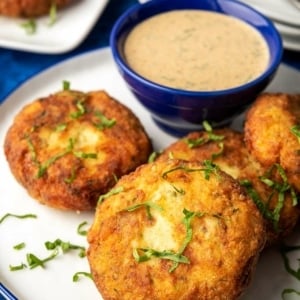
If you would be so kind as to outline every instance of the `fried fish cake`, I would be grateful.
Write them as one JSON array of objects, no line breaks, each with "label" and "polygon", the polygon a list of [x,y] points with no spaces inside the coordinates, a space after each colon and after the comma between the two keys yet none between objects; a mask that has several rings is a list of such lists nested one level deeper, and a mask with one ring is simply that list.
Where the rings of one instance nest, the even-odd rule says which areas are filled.
[{"label": "fried fish cake", "polygon": [[25,17],[29,18],[34,17],[38,17],[44,15],[49,14],[52,5],[56,5],[55,6],[58,10],[68,5],[72,0],[0,0],[0,15],[5,15],[11,17]]},{"label": "fried fish cake", "polygon": [[[244,142],[244,134],[228,128],[214,130],[193,132],[167,147],[158,158],[158,160],[166,160],[171,157],[193,161],[198,161],[211,160],[223,170],[241,183],[247,190],[259,208],[267,223],[268,244],[272,244],[280,240],[291,233],[295,226],[300,216],[300,209],[296,204],[291,189],[286,181],[281,178],[278,174],[280,170],[276,168],[271,172],[256,161],[249,152]],[[285,188],[284,194],[279,192],[278,188]],[[269,185],[273,182],[273,186]]]},{"label": "fried fish cake", "polygon": [[209,163],[189,162],[172,159],[145,164],[128,175],[122,177],[116,185],[97,207],[94,222],[88,234],[88,258],[94,281],[104,299],[116,300],[123,299],[148,300],[183,299],[188,300],[237,299],[248,285],[259,254],[265,243],[265,231],[263,219],[253,202],[244,192],[238,182],[215,166]]},{"label": "fried fish cake", "polygon": [[115,183],[118,178],[134,169],[139,165],[147,161],[149,155],[152,151],[151,142],[138,118],[126,107],[103,91],[82,92],[69,90],[63,90],[44,98],[39,99],[25,106],[16,117],[6,136],[4,148],[8,163],[14,176],[27,190],[29,194],[40,202],[59,209],[88,210],[94,208],[100,194],[106,193]]},{"label": "fried fish cake", "polygon": [[247,147],[252,155],[264,166],[269,168],[277,164],[281,166],[285,172],[289,181],[299,193],[300,191],[300,94],[264,93],[258,97],[247,113],[245,121],[245,140]]}]

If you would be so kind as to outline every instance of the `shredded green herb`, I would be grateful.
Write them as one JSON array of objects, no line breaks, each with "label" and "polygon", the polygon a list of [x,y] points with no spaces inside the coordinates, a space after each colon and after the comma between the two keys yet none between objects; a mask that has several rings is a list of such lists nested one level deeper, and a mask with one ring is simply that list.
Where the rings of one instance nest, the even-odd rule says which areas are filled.
[{"label": "shredded green herb", "polygon": [[161,211],[163,209],[158,205],[156,204],[151,201],[145,201],[147,202],[140,203],[129,207],[125,209],[125,211],[131,212],[136,210],[142,207],[145,207],[147,213],[148,219],[152,219],[153,217],[150,210],[151,208],[156,209]]},{"label": "shredded green herb", "polygon": [[26,246],[24,242],[22,242],[18,244],[14,246],[13,245],[13,249],[17,250],[21,250],[22,249],[26,247],[24,246]]},{"label": "shredded green herb", "polygon": [[218,176],[218,172],[219,168],[213,163],[209,160],[206,160],[203,162],[204,166],[203,168],[190,168],[181,165],[171,169],[164,172],[163,171],[162,177],[165,179],[167,179],[169,173],[176,172],[174,171],[182,170],[189,173],[192,172],[200,172],[198,171],[204,172],[205,178],[206,179],[208,180],[209,179],[211,174],[213,173]]},{"label": "shredded green herb", "polygon": [[92,279],[92,274],[87,272],[79,271],[80,272],[76,272],[73,276],[73,282],[75,282],[79,281],[80,277],[83,276],[87,277],[88,278]]},{"label": "shredded green herb", "polygon": [[87,153],[80,151],[73,151],[73,154],[78,158],[86,159],[89,158],[96,159],[97,157],[97,153]]},{"label": "shredded green herb", "polygon": [[281,294],[281,296],[283,300],[286,299],[286,295],[291,294],[295,294],[299,296],[300,296],[300,291],[298,291],[294,289],[290,288],[287,288],[283,290]]},{"label": "shredded green herb", "polygon": [[[94,153],[87,153],[80,151],[76,151],[74,150],[74,146],[75,142],[73,138],[70,138],[67,146],[66,149],[61,152],[54,155],[45,161],[46,162],[41,163],[38,161],[35,149],[33,144],[29,136],[27,134],[26,139],[31,154],[31,158],[33,162],[37,165],[38,169],[36,177],[40,178],[45,175],[49,167],[53,164],[58,160],[68,154],[71,153],[76,157],[82,159],[96,159],[98,154]],[[75,170],[73,169],[70,177],[65,179],[66,184],[67,183],[72,183],[76,177]]]},{"label": "shredded green herb", "polygon": [[69,91],[70,89],[70,82],[66,80],[63,80],[62,85],[63,83],[63,90],[65,91]]},{"label": "shredded green herb", "polygon": [[61,153],[59,153],[51,157],[42,164],[39,164],[39,170],[38,168],[37,178],[41,178],[46,172],[50,165],[51,165],[64,156],[70,152],[69,150],[66,150]]},{"label": "shredded green herb", "polygon": [[70,177],[64,179],[64,183],[65,181],[68,185],[69,184],[73,183],[76,178],[76,172],[74,168],[75,167],[72,167],[71,172],[71,173]]},{"label": "shredded green herb", "polygon": [[148,248],[133,248],[133,256],[137,262],[144,262],[149,260],[154,257],[157,258],[164,259],[172,261],[172,265],[169,269],[170,274],[178,267],[179,263],[188,264],[190,263],[189,259],[183,255],[183,253],[188,245],[192,239],[193,231],[191,224],[192,221],[195,216],[202,217],[206,214],[199,212],[192,212],[185,209],[183,211],[184,217],[182,222],[185,225],[186,233],[184,240],[181,246],[177,252],[171,250],[167,250],[159,251],[154,249]]},{"label": "shredded green herb", "polygon": [[37,256],[31,253],[28,253],[26,256],[27,262],[30,269],[37,268],[35,267],[40,267],[45,268],[45,264],[50,261],[54,259],[58,254],[59,253],[57,249],[55,249],[50,255],[45,258],[42,259],[37,257]]},{"label": "shredded green herb", "polygon": [[32,218],[37,218],[37,215],[33,214],[18,215],[10,213],[8,213],[6,214],[0,218],[0,224],[6,219],[10,217],[21,219]]},{"label": "shredded green herb", "polygon": [[[288,255],[291,252],[300,250],[300,245],[288,245],[283,243],[281,246],[280,251],[284,264],[286,270],[290,275],[294,277],[298,280],[300,280],[300,259],[298,259],[298,268],[296,269],[292,268]],[[282,299],[285,299],[287,294],[295,294],[299,296],[300,296],[300,291],[298,291],[292,288],[287,288],[282,291],[281,296]]]},{"label": "shredded green herb", "polygon": [[[283,168],[278,164],[274,164],[268,171],[265,175],[259,177],[260,180],[266,185],[272,189],[272,190],[268,198],[270,200],[274,195],[276,191],[278,194],[278,198],[277,203],[272,212],[267,206],[268,201],[263,202],[257,192],[253,187],[252,183],[248,180],[243,180],[239,182],[246,188],[247,192],[254,202],[264,217],[272,222],[275,230],[278,231],[280,230],[279,226],[279,222],[281,211],[284,205],[284,202],[286,198],[286,193],[290,193],[292,199],[292,203],[294,206],[298,204],[297,196],[295,191],[288,182],[287,177],[285,173]],[[275,169],[278,173],[283,181],[280,183],[275,181],[271,179],[271,175]]]},{"label": "shredded green herb", "polygon": [[64,131],[67,127],[67,124],[63,123],[60,123],[62,124],[58,124],[55,128],[55,131],[60,132]]},{"label": "shredded green herb", "polygon": [[75,103],[77,110],[74,112],[70,113],[70,117],[74,119],[77,119],[84,115],[86,112],[86,108],[84,106],[84,100],[86,99],[79,99],[81,100],[77,100],[76,105]]},{"label": "shredded green herb", "polygon": [[34,19],[31,19],[27,20],[28,21],[22,23],[21,25],[25,30],[27,34],[31,35],[35,33],[37,29],[36,20]]},{"label": "shredded green herb", "polygon": [[79,235],[86,236],[87,234],[87,230],[82,229],[89,223],[87,221],[83,221],[85,222],[80,223],[77,228],[77,232]]},{"label": "shredded green herb", "polygon": [[290,129],[293,134],[297,137],[299,144],[300,142],[300,125],[294,125],[296,126],[292,126]]},{"label": "shredded green herb", "polygon": [[160,152],[155,151],[151,153],[148,159],[148,163],[154,162],[160,154],[162,152]]},{"label": "shredded green herb", "polygon": [[95,115],[99,121],[99,122],[93,124],[98,128],[98,129],[103,130],[107,128],[111,128],[112,127],[116,124],[116,120],[114,119],[109,119],[101,112],[96,110]]},{"label": "shredded green herb", "polygon": [[13,265],[9,265],[10,272],[11,271],[17,271],[22,270],[28,267],[27,266],[27,265],[23,263],[20,263],[22,264],[11,266]]},{"label": "shredded green herb", "polygon": [[214,159],[223,153],[224,147],[224,145],[222,141],[224,140],[224,136],[222,135],[218,135],[213,132],[213,129],[211,125],[206,121],[203,122],[203,127],[207,134],[207,137],[200,137],[196,139],[185,139],[182,141],[186,142],[189,148],[195,148],[207,143],[211,141],[216,142],[218,142],[218,145],[220,149],[221,150],[216,153],[212,154],[212,159]]},{"label": "shredded green herb", "polygon": [[119,193],[123,191],[125,189],[121,186],[118,187],[114,188],[113,188],[108,192],[106,194],[100,195],[100,197],[98,199],[98,204],[101,203],[107,198],[111,196]]},{"label": "shredded green herb", "polygon": [[290,261],[288,257],[288,253],[294,251],[299,251],[300,249],[300,245],[292,246],[288,246],[290,245],[283,244],[281,247],[280,252],[283,259],[285,268],[287,272],[297,279],[300,280],[300,260],[298,260],[299,264],[298,269],[293,269],[290,264]]},{"label": "shredded green herb", "polygon": [[55,241],[51,242],[49,241],[45,242],[45,246],[47,250],[54,250],[60,248],[64,254],[71,250],[79,250],[79,257],[81,257],[81,258],[86,256],[86,251],[85,247],[73,244],[69,242],[62,241],[61,239],[56,239]]},{"label": "shredded green herb", "polygon": [[53,24],[56,22],[57,18],[57,8],[55,3],[53,2],[52,2],[49,12],[49,26],[55,25]]}]

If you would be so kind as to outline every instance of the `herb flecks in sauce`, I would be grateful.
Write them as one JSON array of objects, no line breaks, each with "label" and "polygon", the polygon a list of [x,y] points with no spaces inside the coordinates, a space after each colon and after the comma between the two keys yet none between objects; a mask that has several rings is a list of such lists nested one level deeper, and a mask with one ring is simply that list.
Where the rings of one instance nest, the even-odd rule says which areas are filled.
[{"label": "herb flecks in sauce", "polygon": [[192,10],[176,10],[155,15],[138,24],[129,34],[125,42],[124,50],[126,59],[131,68],[147,79],[165,86],[187,90],[197,90],[206,91],[227,89],[247,82],[257,77],[266,69],[269,59],[269,51],[266,43],[259,32],[245,22],[233,17],[224,14],[190,9]]}]

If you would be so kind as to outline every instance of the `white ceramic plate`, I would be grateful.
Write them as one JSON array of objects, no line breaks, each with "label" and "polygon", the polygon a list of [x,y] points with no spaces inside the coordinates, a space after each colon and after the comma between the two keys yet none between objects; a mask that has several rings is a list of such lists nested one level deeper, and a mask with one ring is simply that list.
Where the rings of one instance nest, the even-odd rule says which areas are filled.
[{"label": "white ceramic plate", "polygon": [[62,53],[69,51],[73,49],[80,44],[90,31],[103,11],[109,0],[74,0],[73,4],[57,12],[57,21],[51,26],[49,26],[49,16],[44,16],[36,19],[37,27],[37,31],[33,34],[26,33],[25,29],[20,25],[27,21],[23,19],[9,18],[0,15],[0,46],[2,47],[26,51],[51,54]]},{"label": "white ceramic plate", "polygon": [[273,21],[275,22],[273,22],[275,26],[280,33],[282,38],[284,48],[287,49],[296,51],[300,51],[300,28],[296,27],[289,26],[278,22]]},{"label": "white ceramic plate", "polygon": [[[87,245],[85,238],[77,234],[76,229],[81,222],[86,221],[91,225],[93,218],[93,213],[76,213],[58,211],[39,204],[28,196],[24,189],[16,182],[11,173],[5,159],[2,147],[5,135],[17,112],[27,103],[39,97],[61,89],[63,80],[69,80],[72,88],[85,91],[103,89],[132,109],[135,114],[141,119],[157,150],[165,147],[176,139],[161,131],[154,123],[146,110],[139,104],[128,90],[117,71],[108,48],[91,52],[64,62],[53,67],[41,73],[24,84],[7,98],[0,108],[0,143],[1,147],[0,158],[0,189],[1,193],[0,212],[0,218],[7,213],[22,214],[32,213],[37,215],[38,219],[26,219],[22,220],[11,218],[6,219],[0,226],[0,266],[0,281],[4,284],[21,300],[62,300],[66,299],[79,300],[85,299],[92,300],[101,299],[92,281],[88,278],[83,277],[79,282],[75,283],[71,279],[75,272],[82,271],[89,272],[88,260],[78,258],[77,251],[71,254],[61,255],[56,259],[48,263],[45,269],[38,268],[31,270],[27,269],[14,272],[9,271],[9,265],[17,265],[26,261],[25,256],[28,252],[33,253],[40,257],[45,257],[50,253],[44,247],[44,241],[52,241],[58,238],[79,245]],[[281,290],[288,287],[298,288],[299,284],[285,270],[278,249],[268,249],[262,256],[252,285],[242,300],[275,300],[280,299]],[[287,92],[300,92],[300,73],[285,66],[281,66],[277,75],[269,90]],[[13,246],[25,241],[26,247],[20,251],[14,250]],[[240,116],[234,123],[234,127],[240,127],[244,117]],[[299,232],[291,239],[293,244],[300,243]]]},{"label": "white ceramic plate", "polygon": [[293,5],[290,0],[263,0],[265,1],[259,0],[239,0],[251,6],[267,16],[272,19],[292,26],[300,26],[300,10]]}]

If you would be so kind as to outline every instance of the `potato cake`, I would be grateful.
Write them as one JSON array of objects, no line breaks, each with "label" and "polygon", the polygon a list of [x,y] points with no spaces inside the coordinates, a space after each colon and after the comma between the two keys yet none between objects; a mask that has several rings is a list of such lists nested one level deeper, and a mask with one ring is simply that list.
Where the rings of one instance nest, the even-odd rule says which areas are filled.
[{"label": "potato cake", "polygon": [[68,5],[72,0],[0,0],[0,15],[5,15],[11,17],[21,17],[32,18],[41,16],[49,14],[52,5],[56,5],[55,6],[58,10]]},{"label": "potato cake", "polygon": [[[279,177],[277,168],[273,169],[271,173],[268,169],[262,167],[252,156],[247,149],[244,140],[244,135],[241,133],[228,128],[212,130],[210,126],[206,125],[209,129],[206,131],[193,132],[166,148],[157,160],[165,160],[171,157],[179,159],[203,161],[204,160],[211,160],[224,171],[240,182],[251,196],[265,218],[267,223],[268,244],[274,243],[291,233],[295,226],[300,216],[300,209],[295,203],[291,193],[293,191],[286,181]],[[280,193],[276,188],[279,187],[286,187],[285,193]],[[275,183],[271,187],[270,183]]]},{"label": "potato cake", "polygon": [[263,218],[253,202],[247,195],[236,180],[219,169],[208,160],[203,163],[169,159],[144,164],[131,173],[122,177],[110,192],[102,197],[97,207],[95,218],[88,235],[89,246],[88,257],[94,281],[104,299],[156,300],[175,299],[195,300],[212,299],[237,299],[248,285],[259,254],[264,245],[266,236]]},{"label": "potato cake", "polygon": [[285,172],[289,182],[293,185],[296,190],[300,193],[300,94],[291,95],[293,94],[272,93],[265,93],[258,97],[249,110],[246,115],[245,126],[245,140],[247,147],[252,155],[263,165],[269,168],[276,164],[281,166]]},{"label": "potato cake", "polygon": [[147,161],[149,155],[152,151],[151,142],[140,122],[133,112],[103,91],[82,92],[66,89],[42,98],[38,99],[24,107],[15,118],[6,136],[4,148],[7,160],[15,177],[27,190],[30,195],[42,203],[59,209],[88,210],[94,208],[100,194],[106,193],[115,183],[118,178],[134,169],[139,165]]}]

